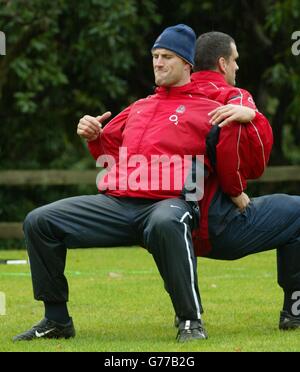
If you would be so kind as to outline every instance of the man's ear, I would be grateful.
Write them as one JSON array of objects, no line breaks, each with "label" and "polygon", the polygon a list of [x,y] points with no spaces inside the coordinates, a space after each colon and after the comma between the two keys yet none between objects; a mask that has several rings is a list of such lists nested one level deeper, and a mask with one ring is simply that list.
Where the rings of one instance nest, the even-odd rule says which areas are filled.
[{"label": "man's ear", "polygon": [[227,70],[227,66],[226,59],[224,57],[220,57],[218,61],[217,65],[219,72],[223,74],[224,75],[225,75]]},{"label": "man's ear", "polygon": [[192,73],[193,71],[192,70],[192,66],[190,64],[186,63],[184,68],[188,73]]}]

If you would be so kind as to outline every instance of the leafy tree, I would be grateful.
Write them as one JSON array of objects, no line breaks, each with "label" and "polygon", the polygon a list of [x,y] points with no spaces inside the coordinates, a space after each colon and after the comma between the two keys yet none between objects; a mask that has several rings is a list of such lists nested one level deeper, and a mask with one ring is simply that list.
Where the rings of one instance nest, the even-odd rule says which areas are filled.
[{"label": "leafy tree", "polygon": [[88,157],[82,157],[84,149],[76,133],[76,124],[83,113],[98,114],[109,108],[116,113],[132,99],[136,97],[131,90],[131,81],[134,77],[135,58],[138,54],[140,61],[149,51],[149,46],[145,44],[144,36],[150,31],[159,20],[152,1],[125,0],[121,1],[107,0],[88,0],[80,2],[73,0],[33,0],[29,2],[21,0],[6,1],[0,0],[0,29],[5,32],[7,39],[7,55],[0,60],[1,164],[1,168],[19,168],[84,167]]},{"label": "leafy tree", "polygon": [[[230,33],[236,40],[239,48],[241,69],[238,75],[238,84],[250,90],[254,95],[260,109],[267,114],[273,126],[275,141],[272,163],[297,162],[300,158],[298,146],[300,134],[299,113],[300,71],[299,56],[294,56],[291,51],[292,43],[291,36],[299,24],[300,0],[264,1],[241,0],[233,4],[231,0],[204,0],[200,2],[172,0],[167,1],[149,0],[87,0],[80,2],[73,0],[55,0],[50,2],[45,0],[0,0],[0,27],[7,35],[7,56],[0,56],[1,168],[21,168],[82,167],[93,165],[76,135],[75,126],[79,117],[85,113],[96,114],[110,108],[115,113],[134,99],[151,93],[153,82],[151,66],[149,62],[149,51],[154,39],[164,27],[180,22],[190,24],[198,34],[214,29]],[[24,151],[24,145],[30,142],[30,152]]]}]

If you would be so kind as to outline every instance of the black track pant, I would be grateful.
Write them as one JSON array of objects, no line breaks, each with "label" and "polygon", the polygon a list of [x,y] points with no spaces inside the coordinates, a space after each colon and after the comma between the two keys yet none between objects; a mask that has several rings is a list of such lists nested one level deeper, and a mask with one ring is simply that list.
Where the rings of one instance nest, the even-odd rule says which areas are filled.
[{"label": "black track pant", "polygon": [[158,201],[143,199],[119,198],[98,194],[64,199],[36,209],[29,213],[24,222],[24,231],[30,261],[35,299],[50,302],[58,303],[68,301],[68,285],[64,273],[67,248],[107,247],[141,245],[145,246],[153,256],[159,271],[169,292],[176,314],[183,319],[200,319],[201,307],[194,253],[191,240],[191,231],[197,224],[197,213],[189,203],[182,199],[169,199]]}]

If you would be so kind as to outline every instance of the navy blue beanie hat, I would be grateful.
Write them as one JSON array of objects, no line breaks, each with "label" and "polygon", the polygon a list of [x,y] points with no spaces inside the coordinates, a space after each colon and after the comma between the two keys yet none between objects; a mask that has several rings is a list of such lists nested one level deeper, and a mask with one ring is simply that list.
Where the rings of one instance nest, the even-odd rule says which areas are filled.
[{"label": "navy blue beanie hat", "polygon": [[194,65],[195,45],[196,41],[196,37],[195,33],[192,28],[184,24],[180,24],[166,28],[163,32],[162,32],[153,45],[152,50],[159,48],[167,49],[174,52],[177,55],[182,58],[187,62],[192,65]]}]

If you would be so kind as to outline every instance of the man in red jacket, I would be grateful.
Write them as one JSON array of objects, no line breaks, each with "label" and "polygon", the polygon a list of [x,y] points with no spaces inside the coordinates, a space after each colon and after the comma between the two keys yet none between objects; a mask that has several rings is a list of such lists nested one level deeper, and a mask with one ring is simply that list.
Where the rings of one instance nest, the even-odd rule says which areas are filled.
[{"label": "man in red jacket", "polygon": [[[209,151],[216,173],[211,173],[206,182],[204,197],[201,203],[201,228],[194,237],[197,254],[216,259],[233,260],[251,254],[277,248],[278,282],[284,292],[283,308],[280,314],[279,328],[283,330],[300,328],[300,197],[280,194],[258,197],[250,200],[245,192],[247,179],[259,177],[268,161],[272,143],[272,134],[265,118],[257,109],[251,96],[247,91],[235,87],[235,76],[238,69],[236,61],[238,55],[235,42],[230,36],[219,32],[210,32],[200,36],[197,41],[193,79],[208,98],[217,100],[225,105],[213,110],[210,121],[223,124],[221,130],[216,126],[210,134],[208,140]],[[242,122],[224,126],[233,120],[239,120]],[[239,207],[233,206],[232,201]]]},{"label": "man in red jacket", "polygon": [[68,285],[64,273],[67,248],[104,247],[142,245],[151,253],[170,294],[174,309],[180,320],[177,338],[179,342],[207,338],[201,318],[202,309],[197,281],[196,263],[192,241],[192,232],[199,224],[199,210],[197,202],[201,197],[201,189],[195,188],[194,175],[199,186],[203,180],[201,163],[205,162],[207,170],[212,171],[209,159],[197,156],[206,152],[205,138],[211,127],[208,114],[221,104],[200,95],[197,85],[190,82],[190,72],[194,63],[195,35],[192,29],[184,25],[178,25],[166,29],[155,42],[152,48],[153,65],[155,80],[158,87],[153,95],[137,101],[123,111],[101,129],[101,123],[110,116],[108,112],[99,117],[85,116],[79,121],[77,132],[81,137],[87,140],[90,151],[100,166],[106,168],[106,173],[102,173],[97,180],[99,194],[64,199],[37,209],[28,214],[24,222],[24,230],[31,267],[32,279],[35,299],[45,302],[45,318],[31,329],[15,337],[15,341],[42,338],[74,338],[75,330],[67,309]]}]

